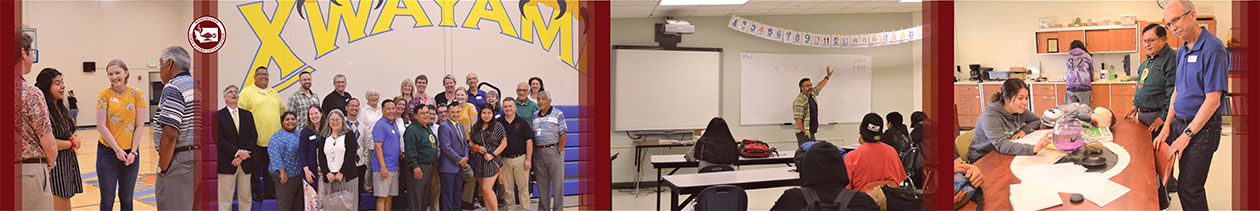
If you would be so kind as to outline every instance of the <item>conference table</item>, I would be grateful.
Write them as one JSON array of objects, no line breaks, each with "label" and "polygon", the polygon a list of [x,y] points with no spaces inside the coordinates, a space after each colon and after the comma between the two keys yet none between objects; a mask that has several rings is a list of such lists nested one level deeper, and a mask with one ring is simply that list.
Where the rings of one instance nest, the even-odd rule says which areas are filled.
[{"label": "conference table", "polygon": [[[732,185],[740,187],[746,190],[800,185],[799,173],[795,171],[795,167],[778,167],[772,168],[745,170],[675,175],[664,176],[665,184],[669,186],[671,190],[671,198],[670,211],[677,211],[682,210],[686,205],[696,194],[709,187],[719,185]],[[688,199],[680,204],[678,200],[680,194],[692,194]]]},{"label": "conference table", "polygon": [[[681,168],[690,167],[698,167],[698,161],[687,161],[683,154],[676,154],[672,155],[656,155],[649,157],[653,166],[658,172],[658,176],[657,181],[662,181],[663,169],[670,168],[674,168],[666,175],[672,175]],[[794,161],[795,151],[788,151],[786,152],[781,152],[774,156],[763,158],[752,158],[740,157],[734,164],[735,166],[750,165],[783,164],[790,166]],[[659,184],[656,189],[657,195],[657,206],[659,209],[661,201],[660,198],[661,187]]]},{"label": "conference table", "polygon": [[[1152,138],[1146,127],[1136,119],[1128,120],[1117,117],[1115,124],[1112,128],[1113,142],[1124,148],[1130,155],[1130,163],[1126,168],[1109,180],[1127,187],[1131,190],[1102,208],[1088,199],[1080,203],[1074,204],[1069,201],[1070,193],[1058,193],[1064,204],[1053,207],[1045,210],[1159,210],[1157,194],[1158,184],[1156,174]],[[973,164],[980,169],[985,181],[980,187],[983,192],[985,201],[983,210],[1012,210],[1010,199],[1010,185],[1022,183],[1020,179],[1013,175],[1010,169],[1011,163],[1015,156],[1002,154],[993,151],[987,154]],[[972,201],[959,210],[975,210],[976,204]]]}]

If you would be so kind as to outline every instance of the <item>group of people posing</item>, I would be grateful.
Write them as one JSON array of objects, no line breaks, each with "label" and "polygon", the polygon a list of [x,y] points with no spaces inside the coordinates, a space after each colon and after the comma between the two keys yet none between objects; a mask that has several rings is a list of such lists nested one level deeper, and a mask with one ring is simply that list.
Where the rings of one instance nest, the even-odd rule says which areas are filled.
[{"label": "group of people posing", "polygon": [[[559,210],[563,208],[563,153],[567,129],[564,114],[551,105],[552,95],[543,88],[542,79],[535,77],[516,85],[517,97],[500,98],[498,91],[480,91],[479,86],[495,87],[479,81],[476,74],[470,73],[464,78],[468,87],[457,86],[455,76],[447,74],[442,80],[445,91],[432,96],[424,92],[428,84],[428,77],[424,75],[402,81],[401,96],[381,100],[380,93],[370,88],[363,99],[353,97],[346,89],[348,77],[339,74],[333,77],[333,90],[321,99],[312,89],[312,72],[299,73],[300,88],[283,102],[276,89],[269,84],[267,67],[257,67],[253,72],[253,84],[240,88],[232,85],[222,91],[226,106],[214,114],[218,144],[219,206],[221,210],[229,210],[235,192],[239,210],[248,210],[252,202],[275,198],[278,210],[359,210],[359,193],[372,193],[377,197],[375,210],[449,210],[476,209],[476,194],[480,193],[481,205],[490,211],[519,204],[521,209],[530,210],[530,176],[532,171],[537,184],[540,198],[537,210]],[[395,198],[403,195],[405,203],[395,208]]]}]

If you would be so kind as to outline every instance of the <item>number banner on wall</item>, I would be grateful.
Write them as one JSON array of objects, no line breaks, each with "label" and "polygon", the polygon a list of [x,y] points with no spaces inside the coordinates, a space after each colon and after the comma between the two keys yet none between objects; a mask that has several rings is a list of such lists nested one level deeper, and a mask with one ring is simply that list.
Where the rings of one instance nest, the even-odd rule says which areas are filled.
[{"label": "number banner on wall", "polygon": [[804,32],[774,26],[732,15],[728,25],[731,29],[766,39],[796,45],[826,48],[858,48],[873,47],[905,43],[922,39],[922,25],[895,31],[850,35],[828,34]]}]

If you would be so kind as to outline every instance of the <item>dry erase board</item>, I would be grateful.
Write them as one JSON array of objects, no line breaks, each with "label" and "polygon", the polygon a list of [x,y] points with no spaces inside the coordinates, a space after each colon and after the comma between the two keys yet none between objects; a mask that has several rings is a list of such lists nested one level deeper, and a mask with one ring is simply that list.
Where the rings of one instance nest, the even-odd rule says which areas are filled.
[{"label": "dry erase board", "polygon": [[614,50],[613,126],[615,131],[701,129],[706,127],[710,119],[720,115],[720,91],[721,49],[704,48],[682,49],[660,49],[620,47]]},{"label": "dry erase board", "polygon": [[816,89],[826,74],[826,69],[829,65],[835,72],[817,98],[820,124],[837,123],[858,123],[865,114],[871,112],[871,57],[862,55],[826,54],[788,54],[741,53],[741,60],[740,125],[759,125],[793,123],[792,103],[801,94],[797,83],[803,78],[810,78]]}]

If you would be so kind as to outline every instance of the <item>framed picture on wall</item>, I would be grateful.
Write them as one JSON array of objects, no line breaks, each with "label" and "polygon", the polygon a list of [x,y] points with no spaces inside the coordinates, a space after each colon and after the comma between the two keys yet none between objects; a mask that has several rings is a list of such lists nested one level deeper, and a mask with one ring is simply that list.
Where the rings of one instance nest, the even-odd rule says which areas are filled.
[{"label": "framed picture on wall", "polygon": [[1056,38],[1049,38],[1047,41],[1046,46],[1047,50],[1045,50],[1049,53],[1058,53],[1058,39]]}]

